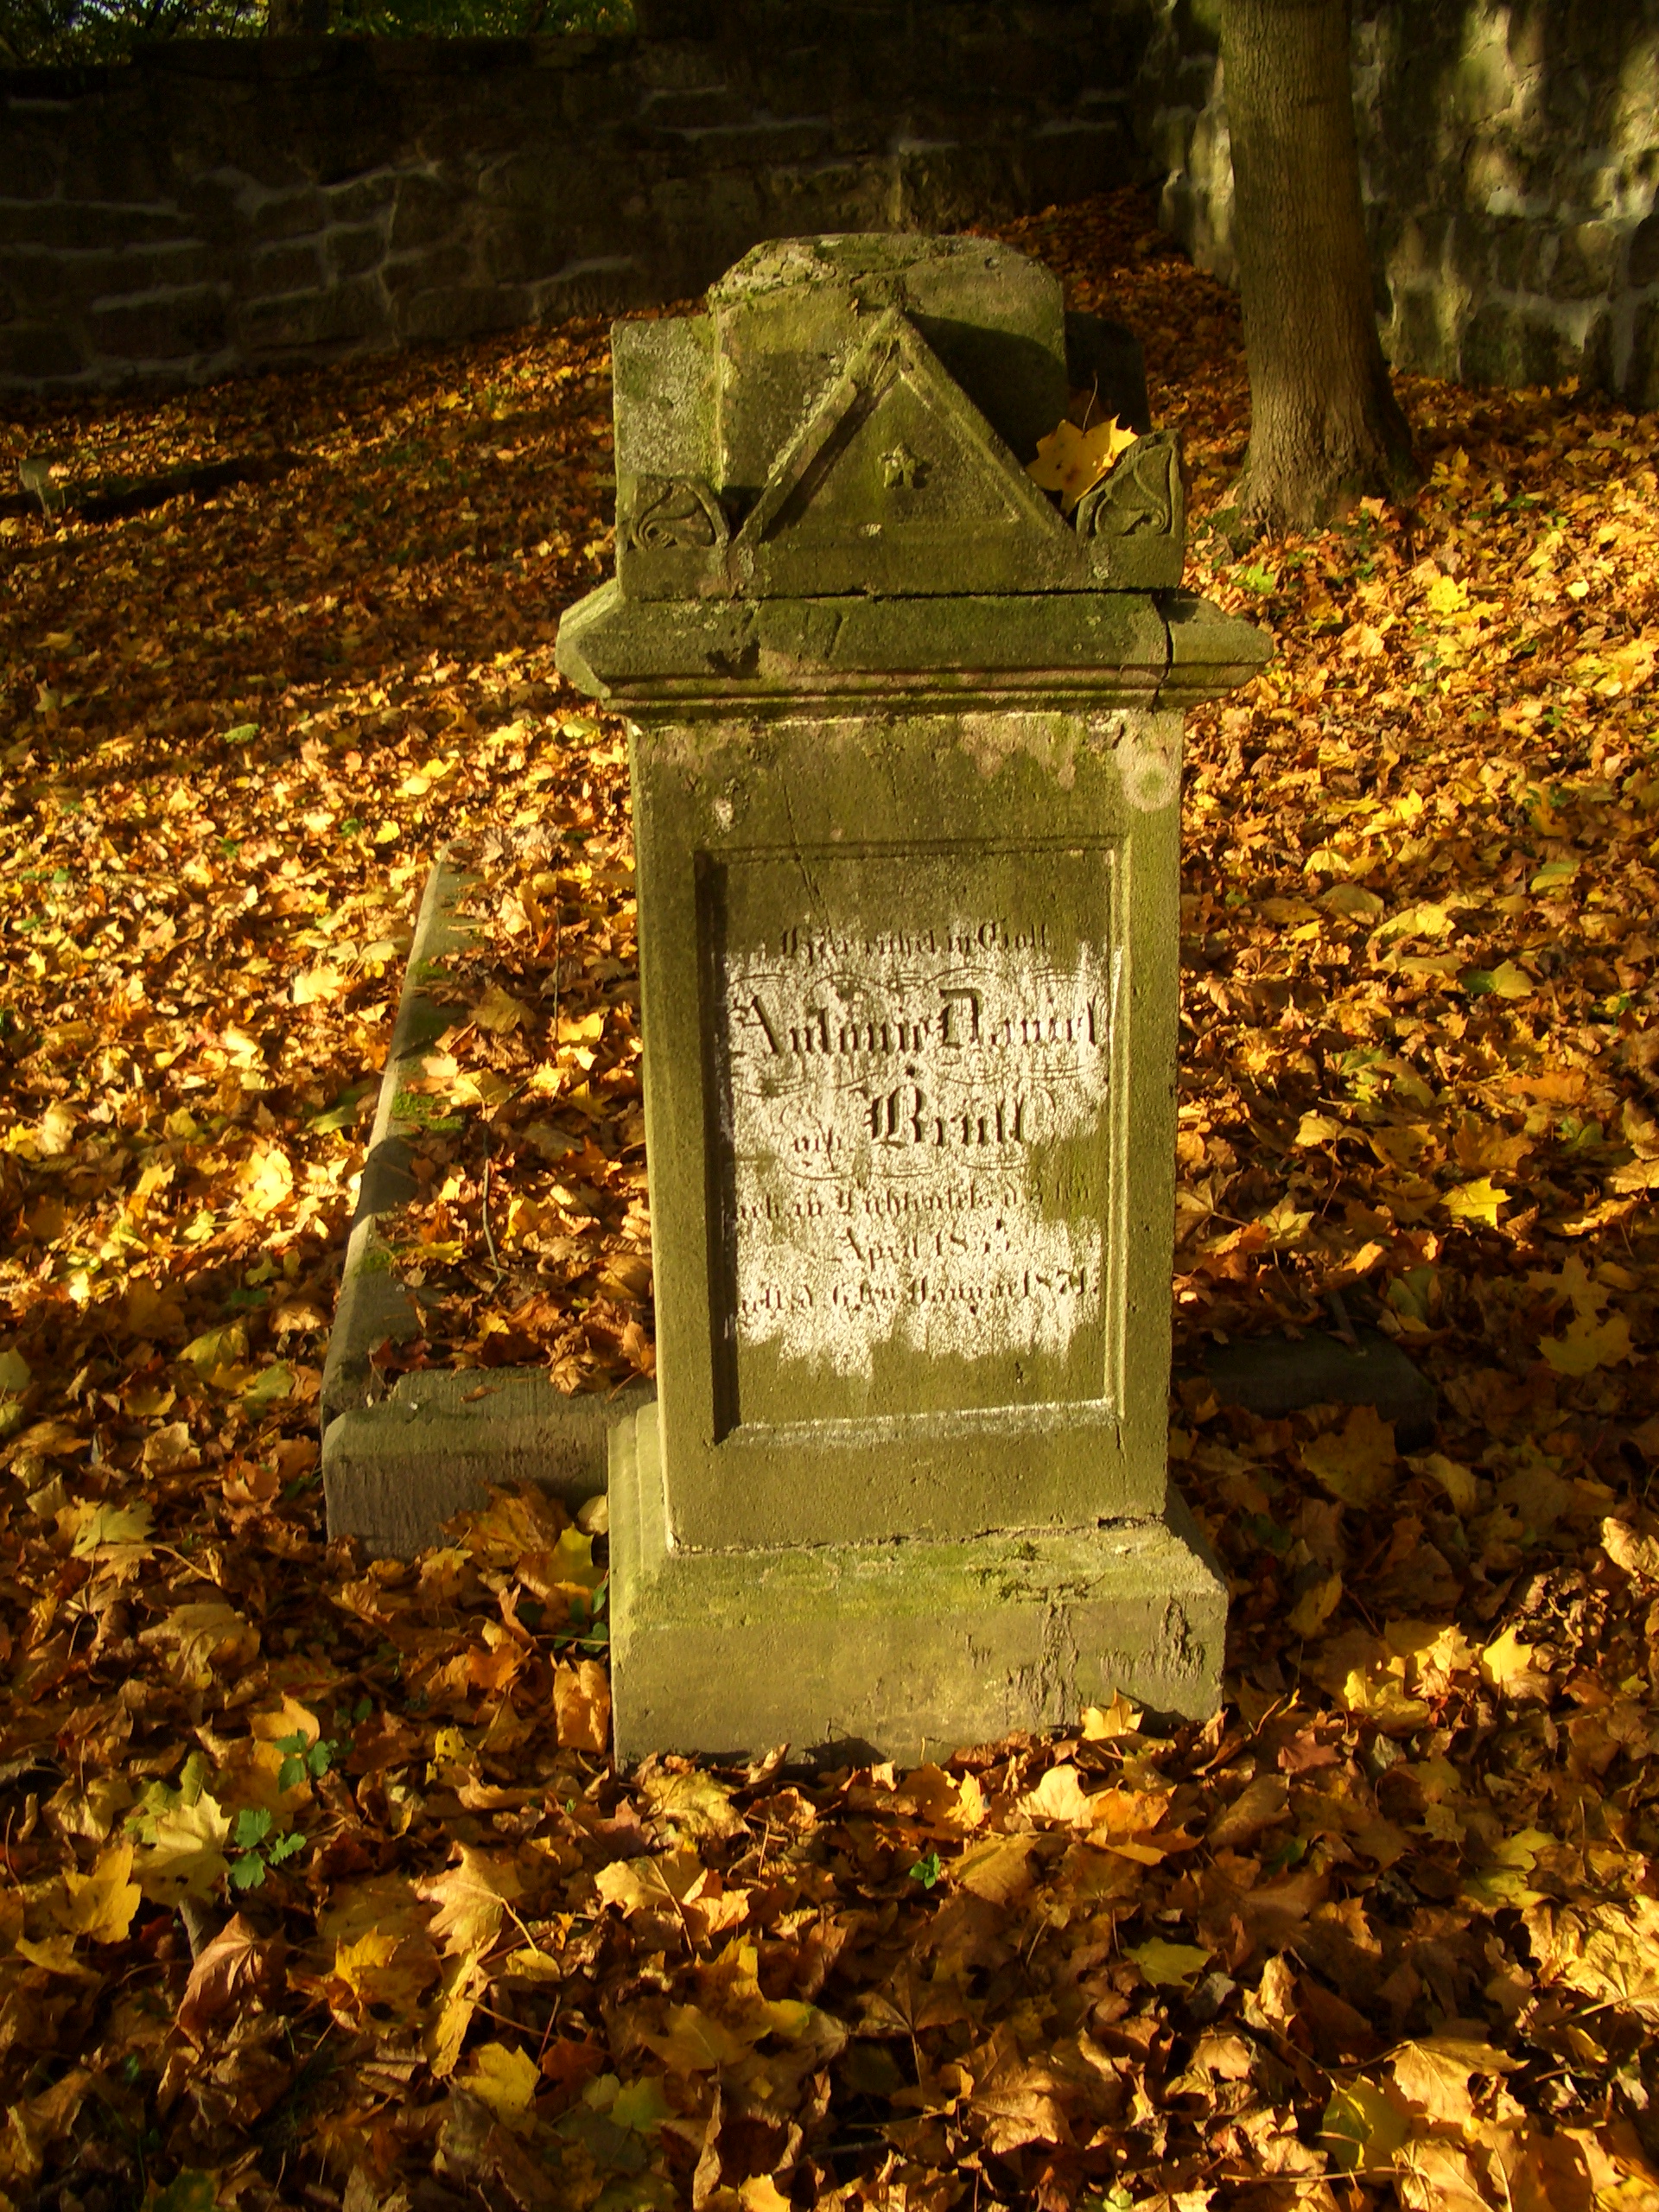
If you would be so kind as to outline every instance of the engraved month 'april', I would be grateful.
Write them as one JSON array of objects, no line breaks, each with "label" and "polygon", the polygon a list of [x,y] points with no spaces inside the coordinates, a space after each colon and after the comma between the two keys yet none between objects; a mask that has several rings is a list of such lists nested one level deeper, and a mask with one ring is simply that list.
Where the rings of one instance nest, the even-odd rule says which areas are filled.
[{"label": "engraved month 'april'", "polygon": [[776,1342],[785,1356],[868,1374],[874,1346],[894,1337],[929,1356],[1064,1351],[1077,1328],[1099,1315],[1100,1225],[1075,1206],[1067,1147],[1103,1130],[1117,967],[1103,946],[1056,947],[1047,926],[987,921],[854,933],[790,925],[753,950],[727,952],[722,976],[741,1342]]}]

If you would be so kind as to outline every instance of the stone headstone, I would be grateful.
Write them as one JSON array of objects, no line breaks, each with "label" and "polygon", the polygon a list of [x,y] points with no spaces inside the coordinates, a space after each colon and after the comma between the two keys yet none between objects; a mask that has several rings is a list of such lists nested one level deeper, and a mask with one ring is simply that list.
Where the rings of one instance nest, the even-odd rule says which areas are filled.
[{"label": "stone headstone", "polygon": [[1057,280],[1012,250],[977,239],[854,236],[763,245],[713,288],[705,315],[617,327],[618,575],[564,619],[560,668],[631,718],[660,1400],[615,1434],[612,1462],[613,1685],[619,1758],[658,1751],[860,1750],[909,1759],[1016,1728],[1058,1726],[1118,1688],[1160,1708],[1201,1713],[1217,1699],[1224,1588],[1166,1478],[1181,709],[1240,683],[1266,655],[1258,633],[1183,593],[1181,472],[1168,435],[1145,435],[1071,518],[1035,487],[1025,466],[1067,406],[1066,327]]}]

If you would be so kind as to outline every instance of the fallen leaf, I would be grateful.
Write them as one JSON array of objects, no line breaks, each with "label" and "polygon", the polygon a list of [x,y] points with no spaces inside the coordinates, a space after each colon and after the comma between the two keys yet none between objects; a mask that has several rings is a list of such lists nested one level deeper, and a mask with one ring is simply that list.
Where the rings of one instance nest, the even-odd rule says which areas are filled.
[{"label": "fallen leaf", "polygon": [[429,1925],[429,1934],[446,1954],[480,1956],[494,1942],[515,1902],[523,1896],[523,1883],[510,1854],[492,1853],[463,1842],[456,1865],[416,1885],[416,1894],[439,1908]]},{"label": "fallen leaf", "polygon": [[471,1020],[480,1027],[497,1033],[511,1033],[532,1018],[530,1008],[499,984],[493,984],[471,1011]]},{"label": "fallen leaf", "polygon": [[1303,1464],[1334,1497],[1361,1510],[1368,1510],[1390,1491],[1395,1480],[1396,1459],[1393,1426],[1382,1421],[1373,1407],[1361,1404],[1353,1408],[1342,1428],[1316,1438],[1299,1447]]},{"label": "fallen leaf", "polygon": [[1473,1511],[1478,1499],[1478,1483],[1470,1469],[1437,1452],[1408,1459],[1407,1464],[1414,1472],[1428,1477],[1440,1488],[1457,1513],[1465,1516]]},{"label": "fallen leaf", "polygon": [[1456,1187],[1444,1194],[1442,1204],[1455,1220],[1496,1229],[1501,1208],[1510,1202],[1510,1193],[1491,1181],[1490,1178],[1484,1177]]},{"label": "fallen leaf", "polygon": [[67,1930],[101,1943],[124,1941],[141,1899],[140,1887],[130,1880],[134,1853],[132,1843],[124,1840],[111,1845],[100,1853],[92,1872],[85,1876],[71,1870],[64,1875],[66,1902],[60,1916]]},{"label": "fallen leaf", "polygon": [[746,1828],[741,1815],[732,1803],[730,1788],[704,1771],[694,1770],[686,1772],[654,1775],[644,1780],[640,1793],[653,1819],[688,1839],[721,1840],[742,1834]]},{"label": "fallen leaf", "polygon": [[1478,1664],[1483,1679],[1509,1696],[1547,1698],[1552,1694],[1548,1676],[1532,1666],[1535,1647],[1522,1642],[1513,1624],[1482,1649]]},{"label": "fallen leaf", "polygon": [[1154,1936],[1139,1945],[1125,1947],[1124,1955],[1133,1961],[1147,1980],[1161,1986],[1183,1986],[1192,1982],[1208,1966],[1212,1954],[1207,1949]]},{"label": "fallen leaf", "polygon": [[543,2082],[537,2064],[524,2050],[490,2041],[474,2049],[466,2072],[456,2078],[469,2093],[480,2098],[499,2122],[518,2135],[528,2134],[534,2122],[533,2100]]},{"label": "fallen leaf", "polygon": [[1631,1356],[1632,1345],[1629,1320],[1622,1314],[1615,1314],[1599,1323],[1584,1315],[1569,1321],[1563,1337],[1544,1337],[1538,1346],[1544,1358],[1557,1372],[1572,1376],[1581,1376],[1601,1368],[1614,1365]]},{"label": "fallen leaf", "polygon": [[1135,442],[1138,434],[1111,417],[1085,432],[1065,418],[1038,443],[1036,458],[1027,466],[1027,473],[1039,488],[1062,493],[1062,512],[1071,514],[1084,493],[1109,472],[1119,455]]},{"label": "fallen leaf", "polygon": [[211,2025],[228,2014],[237,2014],[250,2002],[270,2002],[282,1993],[286,1944],[281,1934],[264,1935],[238,1912],[213,1938],[194,1961],[178,2009],[177,2025],[200,2046]]},{"label": "fallen leaf", "polygon": [[133,1871],[144,1897],[173,1906],[184,1895],[205,1900],[229,1872],[229,1862],[221,1847],[230,1839],[231,1820],[210,1793],[202,1790],[188,1802],[180,1799],[132,1818],[141,1840],[134,1856]]}]

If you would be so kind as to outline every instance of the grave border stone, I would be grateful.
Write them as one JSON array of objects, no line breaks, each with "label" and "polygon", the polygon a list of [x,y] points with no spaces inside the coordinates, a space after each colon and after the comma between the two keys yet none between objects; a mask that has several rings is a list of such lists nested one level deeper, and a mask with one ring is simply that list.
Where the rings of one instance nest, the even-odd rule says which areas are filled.
[{"label": "grave border stone", "polygon": [[457,1512],[483,1504],[491,1488],[534,1484],[574,1510],[606,1489],[609,1430],[653,1395],[650,1385],[632,1385],[613,1395],[559,1393],[543,1367],[430,1370],[399,1375],[383,1390],[373,1371],[373,1354],[385,1340],[406,1341],[420,1333],[419,1314],[396,1275],[379,1228],[380,1217],[416,1194],[400,1100],[435,1039],[454,1019],[425,990],[446,956],[474,942],[478,930],[459,910],[474,880],[442,851],[430,869],[421,903],[360,1181],[323,1376],[321,1405],[322,1476],[329,1536],[357,1535],[372,1557],[408,1557],[438,1540],[443,1522]]}]

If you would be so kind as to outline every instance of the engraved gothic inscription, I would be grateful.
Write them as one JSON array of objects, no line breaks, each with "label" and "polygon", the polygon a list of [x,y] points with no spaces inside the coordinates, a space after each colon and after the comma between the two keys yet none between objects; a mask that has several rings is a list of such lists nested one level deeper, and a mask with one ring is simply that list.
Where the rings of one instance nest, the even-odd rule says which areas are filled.
[{"label": "engraved gothic inscription", "polygon": [[971,1403],[1006,1397],[1033,1355],[1061,1364],[1077,1338],[1101,1327],[1104,1148],[1117,964],[1109,925],[1110,855],[1096,851],[970,856],[841,855],[732,863],[718,980],[737,1352],[768,1344],[785,1361],[867,1382],[884,1348],[926,1362],[992,1363]]}]

